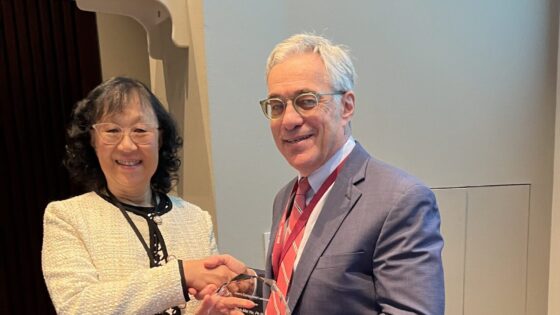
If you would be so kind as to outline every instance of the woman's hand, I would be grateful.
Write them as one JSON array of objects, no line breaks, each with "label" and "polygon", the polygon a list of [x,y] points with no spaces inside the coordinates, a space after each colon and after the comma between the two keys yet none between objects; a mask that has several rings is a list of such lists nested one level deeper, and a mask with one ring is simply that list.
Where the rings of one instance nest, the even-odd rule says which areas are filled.
[{"label": "woman's hand", "polygon": [[252,309],[255,305],[252,301],[245,299],[238,298],[234,297],[226,297],[215,294],[211,294],[204,297],[200,306],[196,312],[196,315],[244,315],[240,309],[242,308],[247,309]]}]

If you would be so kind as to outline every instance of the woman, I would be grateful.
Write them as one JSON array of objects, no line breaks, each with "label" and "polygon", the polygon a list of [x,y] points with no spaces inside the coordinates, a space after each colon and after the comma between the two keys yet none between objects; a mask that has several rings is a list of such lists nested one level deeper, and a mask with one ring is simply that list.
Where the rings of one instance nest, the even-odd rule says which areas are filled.
[{"label": "woman", "polygon": [[[208,256],[217,254],[211,219],[208,213],[180,198],[167,195],[176,181],[180,164],[179,153],[182,143],[173,119],[154,95],[140,82],[131,78],[117,77],[103,83],[90,92],[86,98],[76,104],[67,133],[66,157],[64,163],[73,179],[87,187],[91,192],[62,201],[52,202],[47,206],[44,217],[44,235],[42,255],[42,268],[49,292],[58,313],[118,314],[193,313],[197,303],[190,301],[189,293],[202,293],[230,279],[236,274],[246,271],[244,265],[230,256],[220,256],[204,260]],[[209,314],[217,310],[227,313],[236,306],[251,307],[252,302],[231,298],[220,298],[214,295],[205,298],[199,313]]]}]

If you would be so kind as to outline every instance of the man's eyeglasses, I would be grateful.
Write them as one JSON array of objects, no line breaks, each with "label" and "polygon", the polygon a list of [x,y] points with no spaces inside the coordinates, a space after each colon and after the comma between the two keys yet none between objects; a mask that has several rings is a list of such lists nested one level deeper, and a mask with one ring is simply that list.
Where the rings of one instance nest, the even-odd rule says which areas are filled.
[{"label": "man's eyeglasses", "polygon": [[284,99],[276,97],[266,99],[259,102],[263,112],[268,119],[276,119],[282,117],[286,109],[288,100],[290,100],[295,109],[300,115],[304,116],[312,111],[319,103],[320,97],[328,95],[342,95],[346,93],[345,91],[337,91],[329,93],[325,93],[305,92],[297,95],[291,99]]},{"label": "man's eyeglasses", "polygon": [[139,123],[129,128],[124,128],[114,123],[99,123],[92,125],[92,127],[100,138],[102,142],[109,145],[113,145],[118,143],[123,139],[125,132],[135,144],[142,145],[153,143],[157,136],[158,127],[156,125],[152,124]]}]

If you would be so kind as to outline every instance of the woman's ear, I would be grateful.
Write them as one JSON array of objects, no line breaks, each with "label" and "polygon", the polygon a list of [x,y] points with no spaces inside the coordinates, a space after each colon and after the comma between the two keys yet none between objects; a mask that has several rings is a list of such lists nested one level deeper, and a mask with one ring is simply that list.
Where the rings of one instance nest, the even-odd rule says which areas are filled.
[{"label": "woman's ear", "polygon": [[95,144],[95,133],[91,131],[90,132],[90,144],[94,149],[94,151],[96,147]]}]

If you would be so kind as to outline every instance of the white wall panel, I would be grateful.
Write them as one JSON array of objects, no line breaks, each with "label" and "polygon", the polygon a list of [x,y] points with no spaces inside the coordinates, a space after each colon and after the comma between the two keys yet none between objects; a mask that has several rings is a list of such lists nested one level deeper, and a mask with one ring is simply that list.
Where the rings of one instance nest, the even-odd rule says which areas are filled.
[{"label": "white wall panel", "polygon": [[434,191],[437,197],[442,219],[441,229],[445,244],[443,252],[446,292],[446,315],[493,315],[497,314],[520,315],[530,314],[526,312],[527,273],[527,246],[528,242],[530,185],[501,186],[436,189]]},{"label": "white wall panel", "polygon": [[444,248],[442,254],[444,268],[446,303],[445,309],[447,314],[456,315],[463,315],[464,293],[465,261],[465,257],[467,210],[467,188],[456,188],[454,189],[436,189],[434,190],[438,203],[442,222],[441,227],[441,232],[444,238]]},{"label": "white wall panel", "polygon": [[498,314],[519,315],[526,315],[527,267],[528,253],[527,249],[529,230],[529,207],[530,185],[517,185],[512,186],[469,188],[468,193],[468,204],[465,273],[465,315],[494,315]]}]

